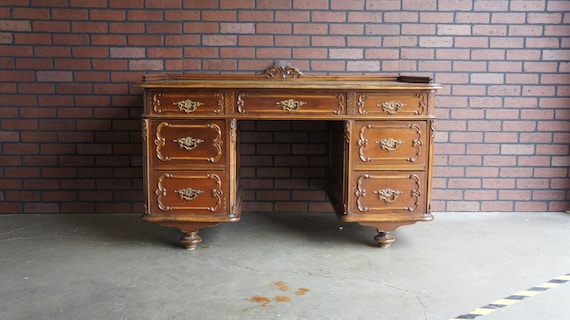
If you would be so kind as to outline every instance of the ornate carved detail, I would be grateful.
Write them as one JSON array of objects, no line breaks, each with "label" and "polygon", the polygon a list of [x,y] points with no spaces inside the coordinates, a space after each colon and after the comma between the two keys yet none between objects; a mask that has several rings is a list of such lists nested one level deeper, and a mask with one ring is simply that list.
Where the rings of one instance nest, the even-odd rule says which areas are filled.
[{"label": "ornate carved detail", "polygon": [[[167,195],[167,190],[164,185],[164,180],[176,178],[185,179],[196,179],[205,177],[203,176],[174,176],[173,174],[165,173],[158,178],[157,183],[157,189],[154,191],[157,196],[157,204],[160,210],[164,211],[183,210],[206,210],[212,212],[216,211],[221,207],[223,199],[223,194],[221,180],[219,176],[215,174],[207,174],[206,177],[215,181],[215,187],[211,190],[211,194],[216,200],[214,206],[206,207],[177,207],[169,206],[164,203],[164,199]],[[204,191],[190,188],[183,188],[185,189],[174,190],[174,192],[178,194],[181,199],[191,201],[195,199],[200,194],[204,193]]]},{"label": "ornate carved detail", "polygon": [[[423,145],[421,127],[417,124],[414,123],[407,126],[407,127],[416,131],[416,137],[411,141],[411,145],[416,151],[414,155],[410,157],[404,158],[382,157],[373,158],[366,155],[365,152],[369,142],[365,134],[366,130],[375,128],[374,124],[363,125],[360,130],[360,136],[358,140],[359,152],[359,156],[362,161],[367,162],[383,160],[392,160],[399,159],[411,162],[416,162],[422,154],[422,147]],[[395,151],[404,141],[387,138],[388,139],[379,140],[375,143],[379,143],[381,148],[390,151]],[[395,128],[401,128],[399,125]],[[385,129],[389,127],[381,127]]]},{"label": "ornate carved detail", "polygon": [[366,195],[366,191],[363,187],[362,185],[364,180],[369,178],[371,177],[367,174],[363,174],[365,175],[360,176],[357,181],[357,189],[355,193],[356,199],[357,207],[360,212],[366,212],[370,211],[370,208],[363,206],[361,201]]},{"label": "ornate carved detail", "polygon": [[175,190],[173,191],[176,193],[180,196],[180,198],[187,201],[191,201],[197,198],[200,193],[201,195],[204,191],[196,189],[190,188],[192,187],[188,187],[183,189]]},{"label": "ornate carved detail", "polygon": [[416,96],[419,100],[419,110],[417,110],[414,114],[418,115],[424,113],[426,106],[426,100],[425,95],[421,94],[422,93],[417,93]]},{"label": "ornate carved detail", "polygon": [[394,190],[390,188],[385,189],[378,190],[373,192],[378,195],[380,200],[384,200],[387,204],[389,204],[397,200],[398,196],[403,193],[404,192],[402,192],[398,190]]},{"label": "ornate carved detail", "polygon": [[306,102],[294,100],[295,99],[288,99],[276,102],[276,104],[281,106],[282,110],[290,112],[296,111],[302,106],[306,104]]},{"label": "ornate carved detail", "polygon": [[[220,127],[216,124],[198,125],[173,125],[166,122],[161,122],[157,127],[156,132],[156,136],[154,142],[156,146],[156,154],[157,158],[163,161],[180,160],[205,160],[209,162],[216,162],[221,158],[222,154],[222,131]],[[166,144],[166,139],[162,135],[162,129],[167,127],[196,128],[204,128],[211,129],[215,131],[216,135],[212,141],[212,146],[215,148],[216,152],[215,156],[203,158],[199,157],[191,157],[169,156],[162,153],[162,149]],[[184,148],[178,140],[182,139],[191,138],[187,137],[185,138],[181,138],[173,141],[178,143],[180,148]],[[191,150],[190,148],[185,150]]]},{"label": "ornate carved detail", "polygon": [[334,114],[341,115],[339,114],[344,114],[344,112],[346,104],[345,101],[346,103],[345,95],[343,94],[335,94],[335,97],[337,97],[339,110],[334,111]]},{"label": "ornate carved detail", "polygon": [[197,108],[204,105],[204,103],[197,101],[194,101],[189,99],[178,101],[172,103],[178,107],[180,111],[182,111],[186,113],[191,113],[197,110]]},{"label": "ornate carved detail", "polygon": [[364,109],[364,102],[365,100],[368,96],[365,94],[359,94],[357,98],[357,105],[359,114],[363,114],[362,115],[369,113],[365,110]]},{"label": "ornate carved detail", "polygon": [[415,201],[413,206],[407,208],[408,211],[413,212],[418,206],[420,199],[421,194],[420,187],[420,180],[418,176],[414,174],[412,174],[407,177],[411,179],[415,182],[415,188],[411,190],[411,196],[415,198]]},{"label": "ornate carved detail", "polygon": [[[418,206],[421,196],[420,183],[420,179],[416,174],[388,176],[384,175],[380,176],[373,176],[368,174],[364,174],[357,179],[357,187],[355,192],[357,208],[360,212],[368,212],[372,210],[376,211],[389,210],[404,210],[412,213]],[[362,204],[362,200],[366,197],[367,193],[363,186],[364,181],[368,179],[380,179],[384,180],[393,179],[402,179],[407,178],[413,181],[414,185],[410,191],[410,196],[414,198],[414,202],[412,206],[396,207],[391,207],[387,208],[383,207],[370,208]],[[374,193],[379,195],[379,200],[383,200],[388,204],[394,202],[399,195],[404,194],[403,192],[389,188],[374,191]]]},{"label": "ornate carved detail", "polygon": [[416,132],[416,138],[412,140],[412,145],[416,150],[416,154],[412,157],[407,158],[407,161],[414,162],[420,157],[423,143],[422,138],[422,134],[420,126],[416,124],[411,124],[410,123],[409,128],[414,129]]},{"label": "ornate carved detail", "polygon": [[230,124],[230,137],[231,141],[235,143],[237,140],[237,120],[235,119],[231,119]]},{"label": "ornate carved detail", "polygon": [[368,129],[374,128],[374,124],[366,124],[368,125],[363,125],[360,130],[360,133],[359,138],[357,143],[359,147],[359,156],[361,160],[365,162],[369,162],[372,161],[372,158],[365,155],[364,152],[366,148],[368,145],[368,140],[365,136],[365,131]]},{"label": "ornate carved detail", "polygon": [[351,138],[351,122],[349,121],[345,121],[344,134],[345,143],[348,144],[350,144]]},{"label": "ornate carved detail", "polygon": [[376,105],[381,108],[383,112],[390,114],[390,115],[395,114],[403,107],[406,105],[403,102],[389,101],[388,102],[384,102]]},{"label": "ornate carved detail", "polygon": [[186,149],[184,150],[190,151],[196,148],[199,144],[204,142],[204,140],[200,139],[193,138],[189,136],[180,138],[174,140],[178,145],[181,149]]},{"label": "ornate carved detail", "polygon": [[162,111],[160,108],[160,97],[164,96],[163,95],[163,93],[155,93],[152,98],[152,101],[153,111],[157,113],[161,113]]},{"label": "ornate carved detail", "polygon": [[248,112],[244,109],[245,101],[244,99],[247,95],[247,93],[243,92],[241,93],[239,93],[236,100],[237,100],[237,112],[240,114],[244,114]]},{"label": "ornate carved detail", "polygon": [[290,78],[300,78],[304,74],[297,68],[285,62],[281,62],[267,69],[263,74],[266,78],[279,78],[283,79]]},{"label": "ornate carved detail", "polygon": [[379,144],[381,148],[390,152],[395,151],[400,145],[404,143],[404,141],[391,138],[387,138],[387,139],[380,140],[375,143],[378,143]]},{"label": "ornate carved detail", "polygon": [[220,114],[224,108],[225,102],[224,94],[220,93],[215,93],[214,96],[218,98],[217,105],[218,109],[213,110],[213,113],[218,114]]}]

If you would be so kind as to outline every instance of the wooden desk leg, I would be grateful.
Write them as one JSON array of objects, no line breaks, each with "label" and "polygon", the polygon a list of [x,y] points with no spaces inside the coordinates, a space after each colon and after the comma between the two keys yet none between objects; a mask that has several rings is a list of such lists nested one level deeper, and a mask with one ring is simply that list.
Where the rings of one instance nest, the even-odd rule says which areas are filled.
[{"label": "wooden desk leg", "polygon": [[219,223],[203,223],[181,222],[160,222],[161,225],[168,227],[172,227],[177,228],[182,231],[183,235],[180,240],[184,247],[189,250],[195,250],[197,246],[203,239],[198,235],[200,228],[211,227],[215,226]]},{"label": "wooden desk leg", "polygon": [[400,226],[407,225],[415,223],[415,221],[411,221],[409,222],[360,222],[361,225],[373,227],[377,229],[378,233],[374,238],[374,239],[378,244],[380,248],[386,248],[390,247],[392,243],[396,240],[395,236],[393,234],[394,230]]}]

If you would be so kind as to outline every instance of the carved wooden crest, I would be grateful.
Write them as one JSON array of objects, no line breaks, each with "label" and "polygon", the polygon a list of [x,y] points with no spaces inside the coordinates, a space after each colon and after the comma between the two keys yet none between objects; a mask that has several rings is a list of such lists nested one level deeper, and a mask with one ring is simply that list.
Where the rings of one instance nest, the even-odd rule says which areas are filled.
[{"label": "carved wooden crest", "polygon": [[298,78],[304,75],[298,68],[286,62],[279,62],[266,70],[263,75],[268,78],[279,78],[283,79],[292,78]]}]

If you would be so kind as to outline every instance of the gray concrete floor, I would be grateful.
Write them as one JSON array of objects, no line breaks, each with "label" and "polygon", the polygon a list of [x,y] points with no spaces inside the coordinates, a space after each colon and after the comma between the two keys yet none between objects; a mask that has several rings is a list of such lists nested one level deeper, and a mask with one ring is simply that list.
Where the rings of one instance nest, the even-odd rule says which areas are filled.
[{"label": "gray concrete floor", "polygon": [[[0,319],[417,319],[449,319],[570,272],[570,215],[562,213],[435,213],[436,221],[404,226],[396,231],[397,240],[390,249],[375,248],[373,228],[340,223],[333,214],[245,214],[240,222],[202,230],[203,241],[196,251],[186,251],[178,246],[179,231],[140,221],[139,215],[0,215]],[[476,319],[542,319],[570,319],[570,282]]]}]

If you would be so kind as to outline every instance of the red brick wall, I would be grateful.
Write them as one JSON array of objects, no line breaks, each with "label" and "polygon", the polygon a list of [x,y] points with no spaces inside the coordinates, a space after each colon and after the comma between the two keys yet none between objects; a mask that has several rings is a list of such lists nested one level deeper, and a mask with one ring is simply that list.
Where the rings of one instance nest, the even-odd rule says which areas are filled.
[{"label": "red brick wall", "polygon": [[[131,86],[146,71],[260,72],[277,60],[288,60],[307,73],[406,73],[430,75],[446,87],[437,97],[438,128],[435,163],[433,206],[434,211],[558,211],[570,208],[569,150],[570,136],[570,1],[535,0],[196,0],[2,0],[0,10],[0,213],[75,212],[142,212],[140,123],[141,91]],[[320,187],[324,176],[325,130],[318,123],[292,122],[246,122],[242,124],[242,173],[248,190],[245,210],[276,211],[330,211]]]}]

